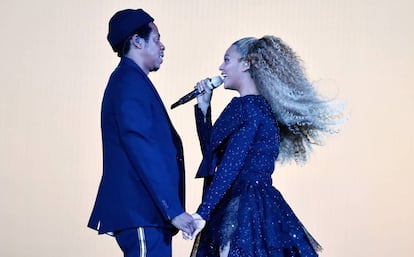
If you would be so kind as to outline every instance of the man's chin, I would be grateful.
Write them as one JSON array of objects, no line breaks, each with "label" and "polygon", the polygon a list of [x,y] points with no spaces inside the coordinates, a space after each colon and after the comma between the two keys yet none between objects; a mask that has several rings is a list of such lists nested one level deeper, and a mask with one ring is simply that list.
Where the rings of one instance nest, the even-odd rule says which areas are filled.
[{"label": "man's chin", "polygon": [[154,72],[159,70],[160,66],[156,66],[158,67],[153,67],[150,71],[150,72]]}]

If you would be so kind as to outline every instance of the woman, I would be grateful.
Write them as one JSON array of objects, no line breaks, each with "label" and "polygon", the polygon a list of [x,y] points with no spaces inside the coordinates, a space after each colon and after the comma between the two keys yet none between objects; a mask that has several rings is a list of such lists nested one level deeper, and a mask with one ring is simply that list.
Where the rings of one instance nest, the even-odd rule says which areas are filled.
[{"label": "woman", "polygon": [[293,160],[303,164],[307,159],[312,144],[319,144],[322,134],[333,132],[332,125],[336,124],[335,118],[341,113],[333,108],[329,102],[321,100],[313,87],[306,77],[299,59],[289,47],[278,38],[269,35],[259,39],[251,38],[244,38],[233,43],[225,54],[223,63],[219,68],[224,79],[224,88],[238,91],[240,97],[233,98],[212,127],[210,103],[212,92],[206,79],[197,84],[198,90],[206,92],[197,98],[198,102],[195,108],[196,124],[204,159],[196,176],[205,178],[203,200],[194,216],[202,223],[207,222],[205,227],[197,238],[193,248],[192,256],[205,257],[222,256],[237,257],[262,257],[275,256],[279,257],[316,256],[321,247],[306,230],[283,198],[279,191],[272,186],[271,176],[274,170],[276,160],[281,162]]}]

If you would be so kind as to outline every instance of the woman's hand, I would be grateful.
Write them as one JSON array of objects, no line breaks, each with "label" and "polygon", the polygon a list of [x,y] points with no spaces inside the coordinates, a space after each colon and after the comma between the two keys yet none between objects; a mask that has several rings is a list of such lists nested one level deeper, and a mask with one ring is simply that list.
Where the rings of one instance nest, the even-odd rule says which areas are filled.
[{"label": "woman's hand", "polygon": [[212,95],[212,91],[213,87],[209,79],[205,79],[203,80],[202,80],[196,84],[196,87],[201,94],[197,96],[197,99],[198,105],[203,111],[207,109],[210,104]]},{"label": "woman's hand", "polygon": [[192,213],[193,222],[192,220],[192,225],[194,229],[195,230],[191,233],[185,232],[183,230],[182,234],[184,239],[187,240],[192,240],[196,238],[196,237],[206,225],[206,222],[199,214],[195,213],[193,215]]}]

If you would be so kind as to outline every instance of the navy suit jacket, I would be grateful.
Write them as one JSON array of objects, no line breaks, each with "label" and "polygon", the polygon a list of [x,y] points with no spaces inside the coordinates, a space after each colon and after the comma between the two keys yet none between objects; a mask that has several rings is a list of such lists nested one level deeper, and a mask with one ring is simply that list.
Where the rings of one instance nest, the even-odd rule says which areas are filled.
[{"label": "navy suit jacket", "polygon": [[103,173],[94,207],[88,225],[100,233],[107,233],[119,231],[125,229],[146,226],[171,228],[174,232],[178,232],[170,223],[171,219],[185,211],[184,194],[185,186],[183,150],[181,141],[169,118],[164,105],[149,78],[132,60],[124,57],[110,77],[102,102],[101,123],[103,150]]}]

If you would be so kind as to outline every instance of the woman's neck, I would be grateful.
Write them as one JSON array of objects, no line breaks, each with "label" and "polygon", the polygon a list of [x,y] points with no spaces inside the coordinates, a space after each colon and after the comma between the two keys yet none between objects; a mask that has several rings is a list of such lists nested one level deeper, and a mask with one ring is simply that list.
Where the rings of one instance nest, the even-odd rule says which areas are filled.
[{"label": "woman's neck", "polygon": [[259,93],[255,84],[252,79],[248,81],[247,80],[245,84],[244,82],[244,86],[239,89],[239,93],[241,97],[248,95],[259,95]]}]

